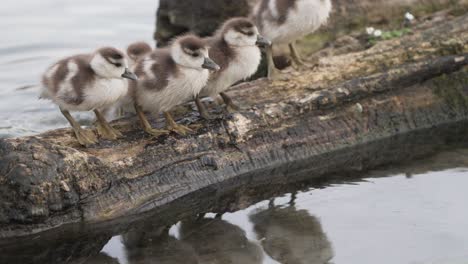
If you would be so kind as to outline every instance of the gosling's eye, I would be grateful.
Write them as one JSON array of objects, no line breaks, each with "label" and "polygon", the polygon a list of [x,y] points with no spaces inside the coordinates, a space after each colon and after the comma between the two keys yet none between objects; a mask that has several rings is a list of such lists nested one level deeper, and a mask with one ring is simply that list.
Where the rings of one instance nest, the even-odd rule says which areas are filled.
[{"label": "gosling's eye", "polygon": [[191,56],[195,58],[198,57],[199,57],[199,53],[192,53]]},{"label": "gosling's eye", "polygon": [[114,65],[117,67],[121,67],[123,65],[120,63],[115,63]]},{"label": "gosling's eye", "polygon": [[250,32],[246,32],[244,33],[248,36],[253,36],[254,34],[254,32],[248,31]]}]

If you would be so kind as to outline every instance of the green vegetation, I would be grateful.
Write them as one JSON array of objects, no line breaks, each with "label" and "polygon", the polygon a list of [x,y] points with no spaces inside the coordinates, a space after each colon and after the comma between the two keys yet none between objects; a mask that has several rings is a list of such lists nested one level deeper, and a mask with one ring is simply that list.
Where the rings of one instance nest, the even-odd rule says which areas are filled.
[{"label": "green vegetation", "polygon": [[384,40],[388,40],[396,38],[399,38],[405,35],[410,34],[413,32],[410,28],[402,28],[404,29],[399,29],[387,31],[383,31],[381,36],[377,37],[378,36],[370,36],[368,42],[370,43],[368,44],[374,45],[379,41]]},{"label": "green vegetation", "polygon": [[301,41],[299,47],[303,53],[309,55],[323,48],[326,44],[334,41],[340,37],[346,35],[362,35],[365,31],[366,27],[373,26],[377,27],[383,30],[383,35],[379,38],[371,37],[368,44],[373,45],[380,40],[386,40],[400,37],[407,34],[412,34],[411,29],[407,28],[401,28],[403,24],[405,12],[411,12],[418,20],[440,11],[447,10],[450,15],[456,16],[465,15],[468,11],[468,4],[463,4],[458,0],[443,1],[437,0],[433,0],[411,5],[406,5],[389,8],[375,9],[364,12],[358,10],[352,15],[344,14],[344,16],[338,12],[331,17],[329,25],[317,32],[308,36]]}]

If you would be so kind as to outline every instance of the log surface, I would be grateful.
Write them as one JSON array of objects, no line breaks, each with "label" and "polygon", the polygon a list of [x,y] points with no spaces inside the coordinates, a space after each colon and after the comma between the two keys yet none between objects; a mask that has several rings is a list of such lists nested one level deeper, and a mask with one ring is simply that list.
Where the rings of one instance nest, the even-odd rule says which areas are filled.
[{"label": "log surface", "polygon": [[114,142],[104,141],[91,148],[80,148],[69,129],[56,130],[35,136],[0,140],[0,237],[24,235],[75,222],[99,222],[148,211],[197,191],[217,189],[220,193],[244,185],[303,181],[304,170],[312,177],[339,172],[359,171],[381,165],[425,155],[446,144],[466,142],[468,115],[468,14],[446,21],[428,21],[415,28],[413,34],[397,39],[381,42],[369,49],[361,51],[341,54],[344,47],[326,53],[335,55],[321,58],[318,67],[313,70],[286,73],[282,80],[273,82],[258,80],[235,87],[229,92],[244,109],[225,118],[203,123],[192,110],[182,115],[181,122],[200,125],[195,134],[185,137],[172,135],[153,139],[140,130],[136,118],[121,120],[114,124],[124,133],[124,138]]}]

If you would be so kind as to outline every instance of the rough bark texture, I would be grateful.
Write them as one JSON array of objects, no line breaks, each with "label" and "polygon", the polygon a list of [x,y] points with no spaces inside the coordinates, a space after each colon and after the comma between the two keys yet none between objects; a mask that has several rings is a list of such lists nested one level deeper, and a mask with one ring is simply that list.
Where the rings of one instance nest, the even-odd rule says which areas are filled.
[{"label": "rough bark texture", "polygon": [[[145,135],[139,128],[136,118],[119,121],[115,124],[126,136],[117,142],[103,141],[94,147],[86,149],[78,146],[70,129],[62,129],[30,137],[0,140],[0,238],[31,233],[78,221],[98,222],[146,212],[197,191],[218,194],[246,185],[252,186],[270,183],[279,184],[304,180],[304,175],[315,177],[342,171],[359,171],[391,162],[396,162],[428,154],[447,144],[466,142],[468,115],[468,79],[467,75],[468,53],[468,14],[448,21],[428,21],[414,29],[414,34],[398,39],[382,42],[367,50],[320,58],[319,67],[313,70],[287,73],[283,80],[272,82],[261,80],[237,86],[229,92],[244,109],[226,118],[202,123],[193,111],[183,114],[183,122],[201,124],[194,135],[184,137],[172,135],[155,139]],[[342,54],[342,48],[327,54]]]}]

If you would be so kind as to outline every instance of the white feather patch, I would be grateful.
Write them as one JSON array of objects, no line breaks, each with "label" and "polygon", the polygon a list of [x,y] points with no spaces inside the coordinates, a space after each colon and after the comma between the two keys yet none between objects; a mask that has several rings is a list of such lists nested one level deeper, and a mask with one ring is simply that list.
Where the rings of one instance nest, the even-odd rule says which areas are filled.
[{"label": "white feather patch", "polygon": [[[273,42],[274,44],[287,43],[291,43],[291,42],[315,31],[326,22],[331,11],[332,5],[330,0],[298,0],[296,8],[289,11],[285,23],[278,25],[277,22],[271,22],[264,18],[264,26],[262,31],[262,35]],[[263,14],[259,14],[263,17],[267,14]],[[270,3],[277,1],[275,0],[271,0]]]},{"label": "white feather patch", "polygon": [[137,97],[138,103],[142,106],[144,110],[154,113],[157,113],[170,110],[174,107],[194,99],[194,97],[198,95],[200,91],[207,83],[209,76],[209,70],[199,70],[185,67],[181,67],[176,78],[170,77],[168,81],[168,85],[159,91],[151,90],[141,87],[138,90]]},{"label": "white feather patch", "polygon": [[210,80],[206,87],[202,90],[201,95],[204,96],[209,96],[213,97],[226,90],[234,84],[251,76],[256,72],[261,60],[261,53],[260,49],[256,46],[244,46],[242,47],[235,47],[236,58],[228,64],[228,66],[217,78]]}]

